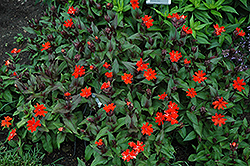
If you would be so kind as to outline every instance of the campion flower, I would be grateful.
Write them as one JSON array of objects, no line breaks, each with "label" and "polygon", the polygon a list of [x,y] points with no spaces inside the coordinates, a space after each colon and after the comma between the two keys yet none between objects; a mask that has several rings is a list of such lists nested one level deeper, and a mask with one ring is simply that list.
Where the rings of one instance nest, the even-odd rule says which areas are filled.
[{"label": "campion flower", "polygon": [[42,44],[42,47],[45,47],[41,49],[41,51],[49,49],[51,46],[50,47],[50,42],[45,42],[47,43]]},{"label": "campion flower", "polygon": [[185,96],[190,96],[191,98],[195,97],[196,94],[197,96],[196,90],[195,92],[194,88],[189,89],[189,87],[187,92],[186,90],[187,95]]},{"label": "campion flower", "polygon": [[171,62],[178,62],[181,57],[182,57],[181,52],[179,53],[177,50],[175,53],[173,49],[172,52],[168,53],[170,54],[170,58]]},{"label": "campion flower", "polygon": [[139,4],[138,0],[130,0],[130,2],[132,6],[132,7],[135,11],[135,8],[139,8],[138,4],[139,6]]},{"label": "campion flower", "polygon": [[152,124],[148,125],[149,123],[150,122],[146,122],[146,124],[143,124],[142,128],[141,126],[142,131],[141,131],[143,135],[146,134],[150,136],[153,131]]},{"label": "campion flower", "polygon": [[32,133],[37,130],[35,129],[39,126],[41,126],[40,121],[40,120],[35,121],[34,117],[32,117],[32,120],[29,120],[27,121],[28,125],[27,126],[29,131],[30,129]]},{"label": "campion flower", "polygon": [[166,92],[162,93],[164,94],[158,95],[159,96],[159,100],[164,100],[167,96]]},{"label": "campion flower", "polygon": [[160,126],[162,122],[163,125],[165,118],[165,114],[164,116],[161,112],[157,112],[156,115],[155,119],[157,120],[154,122],[158,123],[159,127]]},{"label": "campion flower", "polygon": [[69,6],[68,12],[67,13],[71,15],[74,14],[75,14],[76,10],[76,8],[75,10],[73,6]]},{"label": "campion flower", "polygon": [[103,145],[102,139],[99,139],[99,141],[95,141],[95,145],[96,143],[98,147],[99,146]]},{"label": "campion flower", "polygon": [[16,54],[20,52],[22,50],[20,49],[17,50],[17,48],[14,48],[11,52],[11,53],[15,53]]},{"label": "campion flower", "polygon": [[7,60],[5,62],[5,66],[9,66],[10,62],[11,61]]},{"label": "campion flower", "polygon": [[130,153],[130,150],[128,149],[122,153],[122,157],[123,155],[122,160],[123,158],[125,162],[126,159],[128,163],[131,159],[132,159],[136,158],[136,154],[137,155],[135,151],[133,149]]},{"label": "campion flower", "polygon": [[94,66],[92,65],[90,65],[90,70],[93,70],[94,68]]},{"label": "campion flower", "polygon": [[186,31],[186,34],[192,34],[192,32],[191,28],[188,30],[189,27],[185,27],[185,25],[183,25],[182,29],[185,33]]},{"label": "campion flower", "polygon": [[81,89],[82,93],[80,93],[81,96],[87,98],[90,96],[91,96],[92,92],[91,94],[91,87],[87,88],[86,86],[84,89]]},{"label": "campion flower", "polygon": [[124,73],[124,76],[121,76],[122,80],[126,83],[124,84],[131,84],[132,83],[131,79],[132,81],[133,75]]},{"label": "campion flower", "polygon": [[15,72],[14,71],[13,76],[17,76],[17,73]]},{"label": "campion flower", "polygon": [[141,151],[145,151],[144,150],[145,145],[143,145],[143,142],[137,141],[137,144],[136,144],[133,142],[129,142],[128,145],[133,148],[134,151],[138,153],[143,152]]},{"label": "campion flower", "polygon": [[81,65],[77,66],[76,64],[74,72],[72,75],[73,76],[76,78],[78,78],[80,75],[80,77],[85,74],[85,71],[84,66],[79,66]]},{"label": "campion flower", "polygon": [[188,17],[183,15],[179,16],[178,13],[173,13],[171,16],[170,14],[166,17],[168,18],[172,18],[170,19],[175,18],[178,20],[181,19],[181,18],[185,20],[186,17]]},{"label": "campion flower", "polygon": [[63,24],[66,28],[70,27],[71,28],[73,24],[72,19],[72,17],[69,21],[69,18],[67,21],[63,21],[66,23],[64,24]]},{"label": "campion flower", "polygon": [[218,24],[212,26],[215,28],[215,32],[218,37],[219,34],[220,36],[222,32],[226,32],[225,31],[224,27],[225,28],[224,26],[220,27],[219,28]]},{"label": "campion flower", "polygon": [[16,129],[12,129],[9,136],[8,137],[8,141],[9,141],[14,138],[14,136],[18,135],[16,133]]},{"label": "campion flower", "polygon": [[104,65],[103,63],[103,67],[106,67],[104,68],[109,69],[110,65],[110,63],[109,65],[106,61]]},{"label": "campion flower", "polygon": [[203,73],[202,69],[201,72],[199,69],[198,74],[196,71],[195,74],[197,75],[193,75],[194,78],[193,79],[196,83],[198,80],[198,83],[200,83],[207,79],[207,77],[202,77],[206,75],[206,73]]},{"label": "campion flower", "polygon": [[115,103],[112,103],[108,105],[105,104],[105,107],[103,108],[106,112],[107,113],[111,111],[115,111],[114,110],[116,106],[116,105],[113,104]]},{"label": "campion flower", "polygon": [[156,79],[156,78],[155,74],[156,75],[155,70],[150,69],[152,68],[148,68],[145,72],[144,70],[144,75],[142,76],[147,77],[145,78],[149,81],[152,79]]},{"label": "campion flower", "polygon": [[12,118],[8,116],[3,118],[6,120],[2,120],[1,125],[1,126],[5,127],[5,124],[8,128],[11,124],[12,123],[8,122],[12,120]]},{"label": "campion flower", "polygon": [[184,61],[184,64],[188,64],[191,63],[191,60],[188,61],[186,58]]},{"label": "campion flower", "polygon": [[106,89],[110,87],[110,81],[106,82],[108,83],[105,82],[102,84],[101,89]]},{"label": "campion flower", "polygon": [[242,29],[240,32],[240,28],[237,27],[236,29],[237,33],[237,36],[241,36],[241,37],[245,36],[245,31],[244,33]]},{"label": "campion flower", "polygon": [[107,78],[112,78],[113,77],[113,73],[111,72],[106,72],[105,75]]},{"label": "campion flower", "polygon": [[142,60],[142,59],[141,57],[139,61],[137,61],[136,66],[138,67],[137,70],[138,71],[142,71],[147,69],[149,64],[150,63],[146,63],[146,65]]},{"label": "campion flower", "polygon": [[71,93],[67,92],[63,94],[65,95],[63,96],[67,97],[71,95]]},{"label": "campion flower", "polygon": [[57,129],[60,131],[60,132],[64,130],[64,129],[65,128],[61,127]]},{"label": "campion flower", "polygon": [[215,127],[218,123],[220,128],[221,126],[221,124],[225,124],[225,121],[228,119],[224,119],[222,118],[226,116],[219,114],[219,116],[216,112],[214,117],[213,115],[212,117],[212,121],[216,123],[214,123]]},{"label": "campion flower", "polygon": [[146,16],[142,17],[143,23],[148,27],[146,28],[151,28],[149,27],[153,26],[153,21],[155,20],[151,19],[151,16],[148,17],[148,15],[144,15]]},{"label": "campion flower", "polygon": [[47,108],[46,107],[45,108],[43,104],[39,105],[37,102],[35,106],[34,104],[35,109],[34,112],[35,114],[36,112],[35,117],[40,116],[41,116],[45,117],[45,113],[46,114],[49,112],[43,110]]},{"label": "campion flower", "polygon": [[180,110],[179,109],[178,105],[174,102],[170,101],[168,105],[168,109],[164,111],[165,113],[164,115],[166,119],[165,121],[170,121],[172,125],[175,124],[176,124],[179,122],[176,120],[179,115],[178,116],[178,111],[176,110]]},{"label": "campion flower", "polygon": [[219,100],[212,103],[214,105],[214,109],[216,109],[218,106],[218,111],[220,109],[224,110],[223,106],[224,107],[227,108],[226,104],[229,104],[227,102],[223,101],[223,97],[222,96]]},{"label": "campion flower", "polygon": [[238,91],[240,92],[245,89],[242,85],[246,85],[246,84],[244,81],[243,83],[244,79],[240,79],[240,77],[237,77],[237,80],[233,80],[234,84],[233,85],[234,89],[240,90]]}]

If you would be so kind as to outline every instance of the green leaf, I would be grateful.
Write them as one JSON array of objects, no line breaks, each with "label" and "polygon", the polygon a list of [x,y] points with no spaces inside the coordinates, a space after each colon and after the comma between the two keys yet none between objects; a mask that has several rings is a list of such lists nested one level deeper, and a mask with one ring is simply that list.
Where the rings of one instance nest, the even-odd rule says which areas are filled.
[{"label": "green leaf", "polygon": [[8,90],[8,89],[4,91],[3,95],[4,99],[8,102],[12,102],[12,96],[10,90]]},{"label": "green leaf", "polygon": [[198,43],[201,44],[210,44],[205,38],[198,36],[197,37]]},{"label": "green leaf", "polygon": [[246,118],[244,118],[243,123],[244,126],[247,127],[248,127],[248,123]]},{"label": "green leaf", "polygon": [[196,138],[196,135],[194,131],[191,131],[186,137],[183,141],[188,141],[192,140]]},{"label": "green leaf", "polygon": [[244,7],[248,7],[247,4],[247,0],[239,0],[246,6]]},{"label": "green leaf", "polygon": [[211,10],[211,13],[215,16],[219,16],[221,19],[222,17],[221,13],[215,10]]},{"label": "green leaf", "polygon": [[30,27],[22,27],[23,29],[31,34],[36,34],[36,32]]},{"label": "green leaf", "polygon": [[107,125],[106,127],[102,128],[99,132],[96,137],[96,140],[98,140],[102,137],[107,134],[108,129]]},{"label": "green leaf", "polygon": [[60,132],[57,136],[57,141],[58,149],[60,149],[60,145],[63,141],[64,142],[66,135],[66,133],[64,133]]},{"label": "green leaf", "polygon": [[195,114],[190,112],[191,111],[186,111],[186,113],[188,117],[191,121],[192,122],[197,125],[198,125],[198,121],[196,115]]},{"label": "green leaf", "polygon": [[226,12],[229,12],[238,14],[236,10],[232,7],[228,6],[222,6],[221,9],[222,10]]},{"label": "green leaf", "polygon": [[88,161],[91,157],[94,151],[90,146],[91,145],[88,145],[85,150],[85,160]]},{"label": "green leaf", "polygon": [[78,162],[78,166],[86,166],[84,162],[80,159],[77,157]]},{"label": "green leaf", "polygon": [[95,166],[100,164],[104,165],[103,164],[107,163],[108,160],[99,155],[95,156],[95,158],[91,165],[91,166]]},{"label": "green leaf", "polygon": [[53,149],[51,137],[49,134],[49,133],[44,134],[46,135],[42,135],[41,139],[43,146],[43,147],[47,152],[52,153],[53,151]]},{"label": "green leaf", "polygon": [[70,130],[71,131],[76,134],[79,135],[76,128],[72,122],[71,123],[71,118],[69,121],[68,119],[63,117],[63,121],[65,124]]}]

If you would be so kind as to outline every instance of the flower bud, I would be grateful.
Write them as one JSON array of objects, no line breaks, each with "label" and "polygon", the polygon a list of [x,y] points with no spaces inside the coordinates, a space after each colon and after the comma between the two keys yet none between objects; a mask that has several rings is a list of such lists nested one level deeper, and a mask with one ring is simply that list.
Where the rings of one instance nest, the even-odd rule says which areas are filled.
[{"label": "flower bud", "polygon": [[194,54],[195,53],[197,52],[197,47],[192,47],[191,50]]},{"label": "flower bud", "polygon": [[52,6],[51,9],[52,13],[53,12],[56,10],[55,6]]},{"label": "flower bud", "polygon": [[94,3],[94,1],[93,0],[89,0],[90,4],[93,5]]},{"label": "flower bud", "polygon": [[104,17],[107,22],[111,21],[110,20],[110,17],[107,15],[104,16]]},{"label": "flower bud", "polygon": [[168,50],[164,49],[162,51],[162,56],[166,56],[167,55],[167,51]]},{"label": "flower bud", "polygon": [[152,38],[150,37],[148,37],[148,41],[151,46],[152,46],[154,42]]},{"label": "flower bud", "polygon": [[101,4],[97,3],[96,4],[97,9],[101,10],[102,9]]},{"label": "flower bud", "polygon": [[48,16],[47,12],[44,12],[44,16]]},{"label": "flower bud", "polygon": [[200,108],[200,111],[203,115],[206,111],[206,108],[204,106]]},{"label": "flower bud", "polygon": [[105,30],[105,31],[108,35],[111,31],[111,29],[107,27]]},{"label": "flower bud", "polygon": [[87,30],[91,35],[93,32],[92,28],[87,28]]},{"label": "flower bud", "polygon": [[89,15],[88,14],[87,19],[89,22],[93,22],[95,20],[93,16]]},{"label": "flower bud", "polygon": [[150,89],[146,89],[146,92],[149,98],[152,94],[152,91]]},{"label": "flower bud", "polygon": [[39,24],[39,20],[37,19],[34,20],[36,24]]},{"label": "flower bud", "polygon": [[90,116],[88,119],[87,117],[87,121],[89,121],[91,123],[95,122],[94,121]]},{"label": "flower bud", "polygon": [[76,63],[80,60],[81,56],[82,55],[76,54],[74,57],[74,59],[75,63]]},{"label": "flower bud", "polygon": [[213,142],[216,143],[217,141],[217,139],[215,138],[213,138]]},{"label": "flower bud", "polygon": [[54,38],[52,34],[49,34],[47,37],[48,40],[50,41],[54,41],[55,38]]},{"label": "flower bud", "polygon": [[86,0],[82,0],[82,4],[85,5],[86,5]]},{"label": "flower bud", "polygon": [[191,108],[192,113],[194,110],[195,112],[196,106],[193,105]]},{"label": "flower bud", "polygon": [[107,10],[112,10],[113,6],[113,4],[109,3],[108,2],[106,6]]}]

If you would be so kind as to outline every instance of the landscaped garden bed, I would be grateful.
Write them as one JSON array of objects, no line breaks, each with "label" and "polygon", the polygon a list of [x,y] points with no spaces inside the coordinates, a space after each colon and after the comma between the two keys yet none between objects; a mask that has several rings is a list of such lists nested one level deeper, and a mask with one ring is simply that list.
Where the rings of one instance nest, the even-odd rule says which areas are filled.
[{"label": "landscaped garden bed", "polygon": [[[144,0],[119,0],[113,1],[103,0],[48,1],[49,8],[45,10],[40,18],[30,20],[24,31],[33,35],[27,37],[28,41],[21,48],[20,43],[6,52],[9,57],[4,60],[0,75],[1,86],[0,101],[1,117],[5,142],[2,150],[13,148],[15,153],[23,159],[24,153],[33,154],[34,148],[38,148],[37,156],[42,159],[35,164],[86,165],[162,165],[249,165],[250,151],[249,141],[250,105],[249,85],[250,75],[250,29],[249,2],[245,1],[220,0],[215,2],[207,0],[196,0],[184,1],[172,0],[172,5],[147,5]],[[28,58],[25,62],[21,60],[24,55]],[[7,164],[8,157],[3,157],[3,161]]]}]

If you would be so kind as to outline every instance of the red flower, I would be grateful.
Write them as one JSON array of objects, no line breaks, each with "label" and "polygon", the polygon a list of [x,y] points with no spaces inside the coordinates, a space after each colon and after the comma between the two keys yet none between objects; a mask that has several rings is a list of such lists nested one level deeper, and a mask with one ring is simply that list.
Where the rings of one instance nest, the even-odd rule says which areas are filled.
[{"label": "red flower", "polygon": [[8,141],[10,141],[13,137],[17,135],[16,133],[16,129],[12,129],[12,131],[11,131],[9,136],[8,137]]},{"label": "red flower", "polygon": [[139,4],[138,0],[130,0],[130,2],[132,6],[132,7],[135,11],[135,8],[139,8],[138,4]]},{"label": "red flower", "polygon": [[110,63],[109,65],[106,61],[105,64],[102,66],[105,67],[107,70],[110,66]]},{"label": "red flower", "polygon": [[[172,101],[170,101],[168,106],[168,110],[169,109],[172,111],[180,110],[179,109],[178,105],[174,102],[172,104]],[[177,111],[177,113],[178,113],[178,112]]]},{"label": "red flower", "polygon": [[237,36],[243,36],[241,37],[245,36],[245,31],[244,33],[242,29],[240,32],[240,28],[237,27],[236,29],[237,33],[238,31]]},{"label": "red flower", "polygon": [[57,129],[60,131],[60,132],[64,130],[64,129],[65,128],[61,127]]},{"label": "red flower", "polygon": [[134,151],[138,153],[144,151],[145,144],[144,146],[143,143],[144,142],[137,141],[137,144],[136,144],[133,142],[129,142],[128,145],[134,149],[132,150],[136,150]]},{"label": "red flower", "polygon": [[138,67],[137,70],[138,71],[143,71],[145,68],[145,71],[148,67],[149,63],[144,64],[144,61],[143,63],[142,59],[141,57],[139,61],[137,61],[136,66]]},{"label": "red flower", "polygon": [[105,76],[107,76],[107,78],[112,78],[113,77],[113,73],[111,72],[107,72],[106,71]]},{"label": "red flower", "polygon": [[189,27],[185,27],[185,26],[184,24],[182,28],[183,30],[184,31],[188,34],[192,34],[192,32],[191,28],[188,30]]},{"label": "red flower", "polygon": [[9,66],[10,62],[11,61],[7,60],[5,62],[5,66]]},{"label": "red flower", "polygon": [[164,116],[161,112],[157,112],[156,115],[155,119],[157,120],[154,122],[158,123],[159,127],[161,124],[162,122],[162,124],[165,122],[163,122],[165,119],[165,114]]},{"label": "red flower", "polygon": [[225,31],[224,27],[225,28],[224,26],[220,27],[219,28],[218,24],[214,25],[213,25],[215,29],[215,32],[218,37],[219,34],[220,36],[222,32],[226,32]]},{"label": "red flower", "polygon": [[76,10],[76,8],[75,10],[73,6],[71,7],[70,5],[67,13],[70,14],[75,14]]},{"label": "red flower", "polygon": [[32,120],[29,120],[27,121],[28,125],[27,124],[28,130],[31,130],[32,134],[35,130],[36,131],[37,126],[41,126],[40,121],[40,120],[35,121],[34,117],[32,117]]},{"label": "red flower", "polygon": [[171,62],[178,62],[178,60],[182,57],[181,52],[179,54],[177,50],[175,53],[173,49],[172,52],[168,53],[170,54],[170,58]]},{"label": "red flower", "polygon": [[211,104],[215,105],[214,108],[215,110],[218,106],[218,110],[219,109],[225,110],[224,109],[223,107],[227,108],[226,104],[229,104],[227,102],[223,101],[223,97],[222,97],[217,101],[216,101]]},{"label": "red flower", "polygon": [[221,126],[221,124],[225,124],[225,121],[228,119],[224,119],[222,118],[226,116],[219,114],[219,116],[216,112],[214,117],[213,115],[212,117],[212,121],[216,123],[214,123],[215,127],[218,123],[220,128]]},{"label": "red flower", "polygon": [[171,17],[170,13],[167,17],[168,18],[172,18],[170,19],[175,18],[178,20],[182,18],[182,19],[186,19],[184,18],[188,17],[183,15],[179,16],[178,13],[173,13]]},{"label": "red flower", "polygon": [[40,116],[41,116],[45,117],[45,113],[46,114],[49,112],[43,110],[47,108],[43,106],[45,105],[41,104],[43,105],[40,105],[37,103],[36,102],[37,106],[34,105],[35,109],[34,112],[35,114],[36,112],[35,117]]},{"label": "red flower", "polygon": [[80,75],[80,77],[85,74],[85,71],[84,66],[79,66],[81,65],[77,66],[76,64],[74,72],[72,75],[73,76],[76,78],[78,78]]},{"label": "red flower", "polygon": [[45,47],[41,49],[41,51],[46,50],[51,47],[49,42],[44,43],[46,44],[42,44],[42,47]]},{"label": "red flower", "polygon": [[97,141],[95,141],[95,145],[96,143],[98,147],[99,146],[103,145],[102,139],[99,139],[98,143]]},{"label": "red flower", "polygon": [[105,107],[103,108],[106,112],[107,113],[111,111],[115,111],[114,110],[116,106],[116,105],[113,104],[115,103],[112,103],[108,105],[105,104]]},{"label": "red flower", "polygon": [[168,109],[164,111],[165,113],[164,115],[166,119],[166,121],[170,121],[172,125],[175,124],[176,124],[179,122],[176,120],[179,115],[178,116],[178,111],[176,111],[180,109],[179,108],[177,104],[176,103],[172,103],[172,101],[170,101],[168,107]]},{"label": "red flower", "polygon": [[124,84],[131,84],[132,83],[131,79],[132,81],[133,75],[124,73],[124,76],[121,76],[122,80],[126,83]]},{"label": "red flower", "polygon": [[63,94],[65,95],[63,96],[67,97],[71,95],[71,93],[67,92]]},{"label": "red flower", "polygon": [[15,72],[12,74],[15,76],[17,76],[17,73]]},{"label": "red flower", "polygon": [[102,84],[101,89],[106,89],[110,87],[110,81],[106,82],[108,83],[105,82]]},{"label": "red flower", "polygon": [[14,48],[11,52],[11,53],[15,53],[16,54],[20,52],[22,50],[20,49],[17,50],[17,48]]},{"label": "red flower", "polygon": [[143,135],[146,134],[150,136],[153,131],[152,124],[148,125],[150,123],[146,122],[146,124],[143,124],[142,128],[141,126],[142,131],[141,131]]},{"label": "red flower", "polygon": [[137,153],[133,150],[130,152],[130,150],[128,149],[122,153],[122,157],[123,155],[122,159],[124,159],[124,162],[126,159],[128,163],[131,159],[136,158]]},{"label": "red flower", "polygon": [[240,77],[237,77],[237,80],[233,80],[234,84],[233,85],[234,89],[236,89],[240,91],[240,92],[246,88],[242,87],[242,85],[246,85],[246,84],[244,81],[243,83],[244,79],[241,79],[240,81]]},{"label": "red flower", "polygon": [[186,90],[187,95],[185,96],[190,96],[191,98],[195,97],[196,94],[197,96],[196,90],[195,92],[194,88],[189,89],[189,87],[187,92]]},{"label": "red flower", "polygon": [[71,28],[73,24],[72,19],[72,17],[69,21],[69,18],[66,22],[65,20],[65,24],[63,24],[66,28],[70,27]]},{"label": "red flower", "polygon": [[1,126],[4,126],[5,128],[5,124],[8,128],[11,124],[9,121],[13,119],[8,116],[3,118],[6,120],[2,120]]},{"label": "red flower", "polygon": [[198,80],[198,83],[200,83],[207,79],[207,77],[202,77],[206,75],[206,73],[203,73],[202,69],[201,72],[199,69],[198,73],[196,72],[195,71],[196,77],[194,74],[193,76],[194,78],[193,79],[196,83]]},{"label": "red flower", "polygon": [[184,61],[184,64],[188,64],[191,63],[191,60],[188,61],[186,58]]},{"label": "red flower", "polygon": [[93,70],[94,68],[94,66],[92,65],[90,65],[90,70]]},{"label": "red flower", "polygon": [[86,86],[84,89],[81,89],[82,93],[80,93],[81,96],[87,98],[90,96],[91,96],[92,92],[91,94],[91,87],[87,88]]},{"label": "red flower", "polygon": [[156,79],[156,78],[155,74],[156,75],[155,70],[152,70],[151,68],[148,68],[144,73],[144,75],[142,76],[146,77],[146,78],[148,81],[152,79]]},{"label": "red flower", "polygon": [[[148,17],[148,15],[145,15],[144,17],[142,17],[143,22],[147,26],[147,28],[150,28],[153,25],[153,21],[155,20],[151,19],[151,16]],[[151,19],[151,20],[150,19]]]},{"label": "red flower", "polygon": [[168,97],[167,96],[166,92],[162,93],[164,94],[158,95],[159,96],[159,100],[164,100],[166,98],[164,97]]}]

